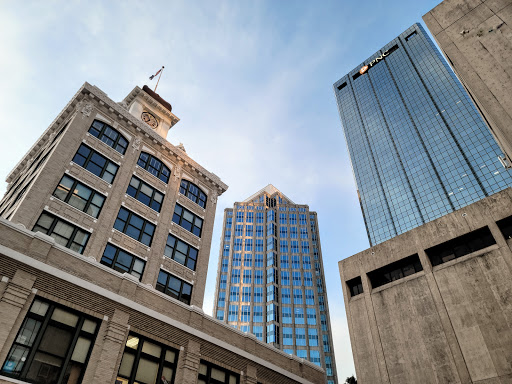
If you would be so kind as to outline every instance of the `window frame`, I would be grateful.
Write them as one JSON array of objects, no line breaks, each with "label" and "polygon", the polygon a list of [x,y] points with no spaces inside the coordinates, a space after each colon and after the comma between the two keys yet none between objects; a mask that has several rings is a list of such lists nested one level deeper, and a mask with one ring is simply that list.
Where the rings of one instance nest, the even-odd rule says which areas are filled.
[{"label": "window frame", "polygon": [[[201,208],[206,209],[207,202],[208,196],[200,187],[188,180],[182,179],[180,182],[179,192],[195,203],[201,207]],[[197,188],[199,194],[195,195],[191,191],[191,187]],[[204,199],[200,198],[204,195]],[[182,184],[186,184],[185,186]]]},{"label": "window frame", "polygon": [[[94,218],[98,218],[100,214],[104,204],[107,197],[94,189],[84,184],[77,179],[64,174],[55,189],[52,195],[53,196],[76,209],[77,209],[85,213]],[[91,195],[86,201],[86,203],[83,209],[70,204],[71,197],[75,196],[80,199],[84,200],[81,196],[77,195],[73,192],[79,183],[82,186],[91,191]],[[68,178],[74,182],[67,192],[65,198],[61,199],[56,193],[61,185],[64,178]],[[92,202],[93,200],[96,195],[98,195],[104,199],[100,207]],[[92,205],[98,208],[97,214],[95,216],[87,212],[91,205]],[[62,189],[65,190],[64,186]]]},{"label": "window frame", "polygon": [[[113,227],[115,229],[129,237],[147,246],[147,247],[151,247],[152,242],[156,228],[156,225],[151,222],[143,217],[129,210],[122,206],[120,208]],[[132,236],[126,232],[129,226],[133,227],[140,231],[138,238]],[[142,228],[139,228],[132,224],[131,225],[131,220],[134,216],[142,220],[143,222]],[[126,219],[126,221],[119,218],[119,216],[122,210],[128,212],[128,216]],[[148,224],[153,226],[153,232],[151,235],[145,231]],[[142,241],[144,235],[150,236],[150,240],[148,244]],[[122,230],[116,227],[118,221],[125,223]]]},{"label": "window frame", "polygon": [[[129,140],[117,130],[113,128],[113,127],[102,121],[95,119],[87,132],[118,152],[123,155],[125,154],[129,144]],[[114,132],[119,136],[114,140],[105,133],[105,130],[108,128]],[[112,145],[107,142],[103,140],[103,137],[107,137],[115,143]],[[94,126],[96,123],[103,124],[101,130]],[[123,139],[127,144],[124,146],[120,144],[120,139]],[[98,130],[98,135],[90,131],[94,128],[97,132]],[[119,146],[124,150],[121,151],[116,147]]]},{"label": "window frame", "polygon": [[[172,221],[173,222],[196,236],[200,238],[202,234],[202,231],[204,223],[204,219],[198,216],[178,203],[176,203],[175,208],[173,212]],[[189,224],[191,224],[191,230],[189,230],[185,227],[182,224],[183,220],[189,222],[189,221],[183,218],[183,217],[186,211],[187,212],[193,216],[193,222]],[[176,210],[178,206],[181,209],[181,213],[177,215]],[[197,219],[201,222],[201,226],[198,227],[196,224]],[[193,231],[195,228],[199,228],[199,234],[197,234]],[[178,221],[175,221],[175,216],[179,217]]]},{"label": "window frame", "polygon": [[[178,277],[164,270],[160,269],[155,285],[155,289],[173,298],[182,302],[187,305],[191,305],[193,288],[193,285]],[[171,277],[172,278],[180,282],[180,290],[176,298],[174,293],[172,292],[169,285]],[[190,297],[188,300],[183,297],[184,295],[183,290],[186,285],[190,287]],[[159,282],[161,275],[166,275],[166,284],[164,285]]]},{"label": "window frame", "polygon": [[[158,364],[157,380],[162,377],[164,367],[170,367],[173,371],[173,375],[168,384],[172,384],[175,383],[176,375],[178,368],[179,350],[173,347],[161,343],[149,338],[133,332],[130,332],[127,339],[123,352],[119,369],[116,375],[116,381],[119,376],[122,379],[128,380],[128,384],[133,384],[136,380],[136,376],[139,366],[141,358],[145,359]],[[134,357],[129,378],[119,374],[123,360],[127,352]],[[147,340],[150,343],[158,346],[162,349],[159,357],[150,354],[142,351],[144,344]],[[127,345],[130,335],[139,339],[136,349],[128,347]],[[168,350],[174,353],[174,362],[172,363],[165,360],[165,357]]]},{"label": "window frame", "polygon": [[[81,167],[87,170],[87,171],[100,178],[109,184],[112,185],[119,169],[120,165],[111,160],[107,157],[82,142],[77,151],[73,157],[72,162]],[[102,168],[100,174],[98,175],[86,167],[92,162],[92,163],[99,167],[99,165],[93,162],[91,157],[95,154],[104,159],[105,159],[105,163]],[[81,148],[85,148],[91,152],[86,157],[79,152]],[[83,165],[75,160],[78,155],[85,158]],[[110,164],[116,167],[114,174],[107,170],[107,169]],[[112,176],[112,180],[109,181],[104,178],[105,172]]]},{"label": "window frame", "polygon": [[[159,213],[160,212],[165,198],[165,194],[161,192],[135,175],[132,175],[132,178],[131,178],[127,188],[126,194],[130,196],[155,211]],[[150,200],[148,204],[139,199],[140,194],[147,195],[143,192],[141,190],[144,185],[152,190],[152,194],[149,198]],[[135,179],[139,182],[139,186],[136,188],[131,185],[133,179]],[[160,204],[155,198],[155,194],[160,194],[162,197]],[[155,209],[152,204],[155,203],[159,204],[159,208]],[[129,192],[132,187],[135,191],[134,196]]]},{"label": "window frame", "polygon": [[[165,165],[163,161],[152,155],[146,152],[141,152],[138,159],[136,164],[142,169],[143,169],[166,184],[168,185],[171,174],[171,169]],[[156,174],[149,170],[149,168],[157,169],[150,164],[152,159],[160,163],[159,169],[158,169]],[[142,155],[146,155],[148,156],[146,160],[141,160]],[[168,170],[168,175],[163,174],[163,170]]]},{"label": "window frame", "polygon": [[[234,376],[236,381],[235,384],[240,384],[240,376],[239,374],[228,369],[222,367],[210,362],[201,359],[200,362],[200,367],[199,365],[197,380],[203,380],[207,384],[230,384],[230,376]],[[213,368],[222,372],[225,374],[225,378],[224,382],[216,379],[212,378],[212,368]],[[206,366],[206,374],[201,374],[201,365]]]},{"label": "window frame", "polygon": [[[166,243],[164,250],[164,255],[186,267],[194,271],[196,270],[197,265],[197,261],[199,254],[199,250],[182,240],[177,237],[173,234],[169,233],[167,238]],[[185,257],[185,261],[186,262],[182,263],[175,258],[175,255],[178,250],[178,242],[184,243],[187,247],[187,253]],[[175,239],[175,246],[171,247],[169,244],[169,238],[172,237]],[[191,250],[195,250],[196,254],[196,258],[190,257]],[[167,249],[172,249],[172,254],[170,255],[166,254]],[[189,266],[189,262],[191,259],[193,262],[193,268]],[[178,252],[181,253],[183,252]]]},{"label": "window frame", "polygon": [[[107,266],[112,269],[120,273],[127,273],[135,277],[137,277],[132,273],[135,263],[137,259],[143,262],[143,267],[140,273],[140,277],[138,277],[138,280],[141,281],[143,275],[145,270],[146,263],[147,261],[120,248],[111,243],[107,243],[107,244],[100,260],[100,263]],[[133,257],[129,268],[127,272],[121,269],[116,268],[116,265],[119,255],[122,252],[127,255]],[[105,256],[105,251],[106,253],[108,247],[116,248],[115,255],[110,265],[105,262],[104,258],[108,260]]]},{"label": "window frame", "polygon": [[[52,235],[54,232],[55,228],[59,222],[62,222],[69,225],[73,227],[73,231],[66,244],[63,246],[82,255],[86,247],[90,238],[91,233],[85,230],[78,226],[73,223],[63,219],[47,211],[43,211],[34,225],[32,231],[35,232],[39,231],[53,238],[57,244],[61,245]],[[79,231],[84,233],[87,237],[83,245],[79,245],[83,248],[81,250],[77,251],[71,248],[71,244],[80,244],[73,241]],[[38,224],[44,214],[52,218],[53,221],[47,229],[42,226]],[[39,228],[47,230],[44,232],[38,229]],[[60,237],[64,238],[63,236]]]},{"label": "window frame", "polygon": [[[101,325],[101,320],[71,308],[40,297],[36,296],[32,302],[29,309],[26,314],[8,353],[0,369],[2,375],[24,381],[34,382],[26,377],[39,351],[47,355],[56,356],[63,361],[57,377],[56,384],[65,384],[66,373],[79,339],[81,337],[90,341],[89,348],[83,363],[79,363],[82,367],[77,384],[81,383],[88,366],[89,360],[93,350],[98,332]],[[56,355],[52,352],[41,350],[41,343],[49,327],[70,332],[72,335],[70,343],[63,356]],[[9,358],[14,351],[14,345],[23,347],[28,349],[28,353],[18,375],[3,371]],[[18,341],[22,335],[21,333],[25,330],[25,325],[29,319],[40,322],[39,328],[35,334],[32,344],[29,346]],[[52,319],[56,309],[78,316],[77,324],[74,327]],[[36,302],[44,303],[48,306],[44,315],[39,314],[31,311]],[[86,320],[93,322],[97,325],[93,333],[82,330],[83,325]]]}]

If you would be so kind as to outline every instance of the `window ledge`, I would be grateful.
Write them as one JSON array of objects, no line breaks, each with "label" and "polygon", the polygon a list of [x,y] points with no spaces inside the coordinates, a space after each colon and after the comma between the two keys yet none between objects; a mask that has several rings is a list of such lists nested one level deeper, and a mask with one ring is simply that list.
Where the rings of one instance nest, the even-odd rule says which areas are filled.
[{"label": "window ledge", "polygon": [[477,257],[495,250],[499,249],[499,245],[498,244],[494,244],[490,246],[474,252],[468,254],[439,265],[433,267],[433,272],[440,270],[453,266],[453,265],[467,261],[475,257]]},{"label": "window ledge", "polygon": [[[362,300],[365,296],[364,292],[355,296],[351,296],[348,301],[349,301],[349,303],[353,302],[354,301]],[[404,279],[399,279],[402,280]],[[380,286],[379,288],[381,288]]]},{"label": "window ledge", "polygon": [[22,381],[6,376],[0,375],[0,381],[5,381],[10,383],[23,384],[27,384],[27,382],[26,381]]},{"label": "window ledge", "polygon": [[426,275],[424,270],[413,274],[386,284],[377,288],[371,290],[371,294],[380,292],[386,289],[391,288],[395,286],[403,283]]}]

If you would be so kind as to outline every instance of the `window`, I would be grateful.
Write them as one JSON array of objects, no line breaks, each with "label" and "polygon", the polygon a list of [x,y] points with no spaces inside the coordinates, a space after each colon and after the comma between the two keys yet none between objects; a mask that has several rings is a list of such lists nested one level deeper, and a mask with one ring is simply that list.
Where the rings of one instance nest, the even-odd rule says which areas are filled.
[{"label": "window", "polygon": [[291,292],[289,288],[282,288],[281,291],[281,296],[282,304],[291,304]]},{"label": "window", "polygon": [[254,221],[254,212],[247,212],[246,221],[248,223],[253,223]]},{"label": "window", "polygon": [[305,328],[295,328],[295,341],[297,346],[306,346],[306,332]]},{"label": "window", "polygon": [[250,322],[250,314],[251,310],[250,309],[251,307],[247,305],[242,305],[241,308],[241,322]]},{"label": "window", "polygon": [[307,320],[307,324],[310,325],[316,325],[316,312],[315,308],[307,308],[306,310]]},{"label": "window", "polygon": [[198,375],[198,384],[240,384],[240,376],[237,374],[226,369],[203,360],[201,360],[200,363]]},{"label": "window", "polygon": [[246,227],[245,236],[248,237],[252,237],[253,235],[253,225],[247,224]]},{"label": "window", "polygon": [[269,343],[279,343],[279,328],[278,326],[274,324],[271,324],[266,326],[267,333],[266,342]]},{"label": "window", "polygon": [[132,212],[122,207],[121,206],[118,215],[114,224],[114,228],[121,232],[150,247],[155,229],[155,225]]},{"label": "window", "polygon": [[479,250],[490,246],[496,243],[488,227],[484,227],[453,239],[438,245],[430,248],[425,251],[433,266],[436,266]]},{"label": "window", "polygon": [[255,251],[258,252],[263,252],[263,239],[256,239],[255,242]]},{"label": "window", "polygon": [[286,271],[281,271],[281,285],[290,285],[290,272]]},{"label": "window", "polygon": [[[319,366],[321,366],[320,352],[316,350],[310,350],[310,361],[315,364]],[[328,384],[331,384],[329,381],[328,382]],[[332,383],[334,383],[333,381]]]},{"label": "window", "polygon": [[421,263],[417,254],[416,254],[390,264],[368,273],[368,277],[369,277],[373,288],[376,288],[391,282],[413,274],[423,270]]},{"label": "window", "polygon": [[307,305],[315,305],[314,296],[314,291],[309,289],[305,289],[306,306]]},{"label": "window", "polygon": [[297,215],[295,214],[290,213],[289,216],[289,223],[292,225],[296,225],[297,223]]},{"label": "window", "polygon": [[128,145],[128,141],[116,130],[110,126],[95,119],[88,132],[100,140],[120,153],[125,154]]},{"label": "window", "polygon": [[164,253],[166,256],[191,269],[195,271],[196,266],[198,251],[197,249],[189,245],[183,241],[177,238],[173,235],[169,233],[167,240]]},{"label": "window", "polygon": [[227,275],[225,274],[221,274],[219,287],[221,288],[219,289],[226,289],[227,281]]},{"label": "window", "polygon": [[83,253],[84,250],[90,235],[89,233],[66,221],[44,211],[39,218],[33,229],[34,232],[39,231],[52,237],[58,245],[59,244],[79,253]]},{"label": "window", "polygon": [[309,346],[318,346],[318,332],[316,328],[308,328],[308,336]]},{"label": "window", "polygon": [[280,229],[280,238],[287,238],[288,234],[288,228],[286,227],[281,226]]},{"label": "window", "polygon": [[306,360],[307,358],[307,350],[297,350],[297,354],[296,352],[297,357],[301,358]]},{"label": "window", "polygon": [[292,240],[291,243],[291,253],[299,253],[299,250],[298,241],[296,241]]},{"label": "window", "polygon": [[275,221],[275,211],[271,210],[267,211],[267,222]]},{"label": "window", "polygon": [[292,274],[292,282],[294,286],[300,286],[302,285],[301,272],[297,271],[293,271]]},{"label": "window", "polygon": [[283,345],[288,346],[292,346],[293,344],[293,328],[289,327],[283,327],[282,329],[283,341]]},{"label": "window", "polygon": [[279,321],[278,317],[278,306],[275,304],[268,304],[266,310],[267,308],[267,317],[266,321],[268,322],[275,321]]},{"label": "window", "polygon": [[228,321],[231,322],[237,322],[238,320],[238,305],[229,305]]},{"label": "window", "polygon": [[359,276],[346,282],[347,286],[352,297],[360,294],[363,293],[363,289],[361,277]]},{"label": "window", "polygon": [[137,165],[146,170],[167,184],[169,180],[170,175],[170,171],[168,167],[164,165],[161,161],[156,158],[148,153],[142,152],[139,157],[138,162],[137,160]]},{"label": "window", "polygon": [[277,278],[277,269],[273,268],[271,268],[267,270],[267,278],[266,282],[267,284],[275,282],[276,283],[278,283]]},{"label": "window", "polygon": [[231,283],[234,284],[239,284],[240,282],[240,269],[232,269],[231,279]]},{"label": "window", "polygon": [[263,226],[261,225],[257,225],[256,228],[256,237],[263,237]]},{"label": "window", "polygon": [[307,253],[305,254],[309,253],[310,250],[309,245],[309,241],[302,241],[301,244],[302,249],[302,253]]},{"label": "window", "polygon": [[178,350],[153,341],[142,336],[130,333],[126,343],[118,374],[116,382],[124,384],[145,383],[166,383],[170,384],[174,383],[176,370],[177,370]]},{"label": "window", "polygon": [[303,239],[307,239],[308,237],[307,228],[302,228],[301,226],[300,231],[300,238]]},{"label": "window", "polygon": [[287,223],[287,217],[286,213],[280,213],[279,216],[279,224],[282,225],[286,225]]},{"label": "window", "polygon": [[224,310],[217,310],[217,314],[216,316],[217,320],[224,320],[224,312],[225,314]]},{"label": "window", "polygon": [[222,308],[226,307],[225,306],[225,304],[226,292],[222,291],[223,292],[219,292],[218,303],[217,302],[217,307]]},{"label": "window", "polygon": [[155,288],[159,291],[164,293],[186,304],[190,304],[191,297],[192,291],[192,285],[191,285],[180,279],[162,270],[160,270],[157,282]]},{"label": "window", "polygon": [[288,241],[286,240],[280,240],[280,252],[283,253],[287,253],[288,251]]},{"label": "window", "polygon": [[255,267],[258,268],[262,268],[263,266],[263,254],[256,254],[255,257]]},{"label": "window", "polygon": [[195,235],[201,238],[202,227],[203,223],[203,219],[202,219],[180,205],[176,203],[172,221],[181,226]]},{"label": "window", "polygon": [[323,350],[325,353],[329,353],[330,351],[329,336],[325,334],[323,336],[322,334],[323,344]]},{"label": "window", "polygon": [[253,315],[253,322],[263,322],[263,306],[254,306]]},{"label": "window", "polygon": [[142,203],[148,206],[157,212],[160,212],[164,196],[163,194],[149,185],[133,175],[127,190],[127,194],[136,199]]},{"label": "window", "polygon": [[247,252],[251,252],[253,247],[253,244],[252,239],[249,238],[248,240],[246,237],[245,241],[245,245],[244,250]]},{"label": "window", "polygon": [[119,166],[105,157],[84,144],[81,144],[72,161],[76,164],[81,166],[90,172],[106,181],[111,185],[117,173]]},{"label": "window", "polygon": [[243,283],[246,284],[251,284],[252,276],[252,270],[248,269],[250,270],[244,270],[243,275]]},{"label": "window", "polygon": [[258,340],[263,341],[263,326],[253,326],[253,333],[257,338]]},{"label": "window", "polygon": [[236,214],[236,222],[242,222],[243,224],[244,218],[244,212],[242,211],[237,211]]},{"label": "window", "polygon": [[145,266],[145,261],[115,246],[111,244],[107,244],[101,259],[100,262],[105,265],[119,272],[124,273],[128,273],[140,280],[142,276]]},{"label": "window", "polygon": [[299,224],[302,225],[307,225],[306,214],[299,214]]},{"label": "window", "polygon": [[251,302],[251,287],[242,287],[242,302]]},{"label": "window", "polygon": [[[292,308],[290,307],[282,307],[282,323],[285,324],[291,324],[292,322]],[[283,338],[284,336],[284,329],[283,331]]]},{"label": "window", "polygon": [[313,286],[313,280],[312,273],[310,272],[304,272],[304,286]]},{"label": "window", "polygon": [[50,383],[55,384],[76,384],[81,382],[96,336],[99,325],[98,320],[54,303],[39,298],[35,298],[10,349],[1,371],[2,375],[33,383],[42,384]]},{"label": "window", "polygon": [[237,302],[239,301],[239,297],[240,289],[238,286],[231,286],[230,289],[230,295],[229,300],[232,302]]},{"label": "window", "polygon": [[256,285],[265,283],[263,281],[263,271],[259,270],[255,270],[255,274],[254,276],[255,282],[254,282]]},{"label": "window", "polygon": [[311,260],[310,256],[303,256],[303,269],[311,269]]},{"label": "window", "polygon": [[259,303],[263,302],[263,288],[261,287],[254,287],[254,302],[256,303],[260,302]]},{"label": "window", "polygon": [[301,289],[293,289],[294,304],[297,305],[302,305],[303,303],[303,294]]},{"label": "window", "polygon": [[273,301],[277,301],[278,299],[278,289],[276,286],[272,285],[268,286],[267,287],[267,302]]},{"label": "window", "polygon": [[232,266],[237,266],[237,267],[241,266],[241,253],[236,252],[238,253],[233,253],[232,258]]},{"label": "window", "polygon": [[327,318],[325,314],[322,314],[320,315],[321,319],[321,327],[322,331],[327,332]]},{"label": "window", "polygon": [[296,255],[293,255],[292,258],[292,268],[295,269],[300,269],[300,256]]},{"label": "window", "polygon": [[245,254],[244,257],[244,267],[252,268],[252,254]]},{"label": "window", "polygon": [[264,213],[262,212],[256,212],[256,223],[264,223]]},{"label": "window", "polygon": [[288,255],[281,255],[280,262],[280,267],[283,268],[289,268]]},{"label": "window", "polygon": [[206,208],[207,196],[199,187],[192,183],[186,180],[181,180],[179,192],[184,195],[197,204],[203,208]]},{"label": "window", "polygon": [[106,198],[102,195],[78,181],[66,175],[64,175],[53,193],[53,196],[86,213],[95,218],[97,218],[100,212]]},{"label": "window", "polygon": [[[290,238],[298,238],[298,236],[297,227],[290,227]],[[298,253],[298,250],[297,251]]]},{"label": "window", "polygon": [[511,239],[512,237],[512,215],[508,217],[503,219],[496,222],[497,225],[505,238],[506,239]]}]

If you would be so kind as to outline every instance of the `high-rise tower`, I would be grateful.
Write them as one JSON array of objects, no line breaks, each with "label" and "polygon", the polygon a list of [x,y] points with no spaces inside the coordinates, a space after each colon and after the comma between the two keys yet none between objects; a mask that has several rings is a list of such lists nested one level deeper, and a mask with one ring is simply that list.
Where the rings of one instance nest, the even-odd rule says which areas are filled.
[{"label": "high-rise tower", "polygon": [[334,84],[334,89],[355,177],[370,244],[374,245],[461,208],[512,185],[512,176],[502,164],[503,154],[463,87],[419,24],[415,24]]},{"label": "high-rise tower", "polygon": [[317,216],[307,205],[296,204],[272,185],[268,185],[242,202],[236,202],[232,209],[225,209],[223,232],[220,251],[214,312],[217,318],[244,332],[252,333],[260,340],[271,344],[290,354],[294,354],[325,368],[328,384],[335,384],[337,380],[319,234]]}]

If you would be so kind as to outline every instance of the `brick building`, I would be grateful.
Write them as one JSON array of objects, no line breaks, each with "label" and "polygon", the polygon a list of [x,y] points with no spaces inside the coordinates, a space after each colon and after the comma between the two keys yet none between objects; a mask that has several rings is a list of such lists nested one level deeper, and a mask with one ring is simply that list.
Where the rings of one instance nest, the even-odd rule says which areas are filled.
[{"label": "brick building", "polygon": [[97,87],[85,83],[20,162],[7,177],[8,189],[0,205],[0,383],[221,383],[324,383],[324,371],[311,363],[283,353],[204,314],[202,308],[217,197],[228,188],[218,177],[205,169],[187,155],[183,146],[175,146],[166,141],[167,131],[180,120],[172,113],[172,106],[147,87],[136,87],[121,103],[116,103]]}]

